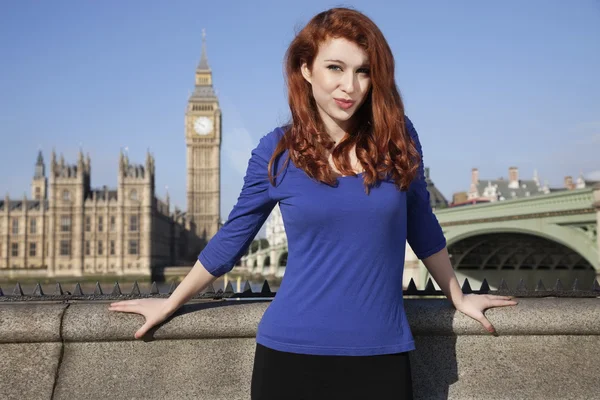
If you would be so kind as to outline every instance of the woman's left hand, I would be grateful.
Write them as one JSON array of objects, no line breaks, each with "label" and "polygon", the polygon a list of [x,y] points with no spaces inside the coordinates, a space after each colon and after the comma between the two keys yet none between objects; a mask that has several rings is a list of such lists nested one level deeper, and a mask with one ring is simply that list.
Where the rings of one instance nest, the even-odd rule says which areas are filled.
[{"label": "woman's left hand", "polygon": [[465,294],[460,301],[454,304],[456,309],[466,315],[480,322],[486,330],[495,335],[497,335],[494,327],[484,315],[484,311],[490,308],[516,305],[518,302],[514,298],[509,296],[489,295],[485,294],[481,295],[475,294]]}]

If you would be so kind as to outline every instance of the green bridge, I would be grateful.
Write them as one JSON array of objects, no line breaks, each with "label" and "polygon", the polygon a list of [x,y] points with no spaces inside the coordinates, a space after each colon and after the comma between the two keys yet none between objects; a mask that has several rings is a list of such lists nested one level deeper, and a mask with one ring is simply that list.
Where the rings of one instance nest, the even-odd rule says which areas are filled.
[{"label": "green bridge", "polygon": [[[563,191],[545,195],[437,210],[435,213],[444,231],[454,267],[461,281],[465,278],[477,283],[486,278],[491,286],[496,286],[502,278],[514,286],[522,278],[527,285],[536,285],[541,278],[545,285],[554,285],[557,278],[568,285],[572,285],[575,278],[587,286],[595,277],[600,276],[600,239],[597,234],[600,223],[600,186],[590,188]],[[427,271],[421,266],[423,277],[428,278]]]}]

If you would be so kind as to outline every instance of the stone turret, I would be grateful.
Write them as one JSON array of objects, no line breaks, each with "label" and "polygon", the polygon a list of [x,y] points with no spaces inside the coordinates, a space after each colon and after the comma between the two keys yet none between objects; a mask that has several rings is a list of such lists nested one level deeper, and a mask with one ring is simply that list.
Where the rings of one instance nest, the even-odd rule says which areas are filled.
[{"label": "stone turret", "polygon": [[47,179],[45,175],[45,167],[43,158],[41,150],[38,153],[37,160],[35,165],[34,174],[31,185],[31,197],[35,200],[45,200],[47,197]]}]

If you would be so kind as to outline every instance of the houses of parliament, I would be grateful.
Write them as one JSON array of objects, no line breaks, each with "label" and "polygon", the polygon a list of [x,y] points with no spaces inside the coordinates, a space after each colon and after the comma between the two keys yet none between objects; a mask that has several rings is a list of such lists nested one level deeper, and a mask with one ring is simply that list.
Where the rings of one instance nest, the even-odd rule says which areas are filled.
[{"label": "houses of parliament", "polygon": [[188,264],[195,259],[204,245],[220,227],[220,175],[221,113],[218,100],[213,88],[212,73],[208,63],[205,36],[203,32],[201,57],[195,72],[195,85],[185,112],[185,131],[187,174],[187,211],[171,210],[169,197],[160,200],[155,193],[155,159],[149,152],[144,163],[136,164],[121,152],[118,163],[117,188],[91,188],[92,161],[81,152],[72,164],[52,152],[48,171],[41,151],[32,171],[31,198],[0,198],[0,278],[27,277],[91,276],[96,275],[123,276],[151,276],[153,269],[173,265]]}]

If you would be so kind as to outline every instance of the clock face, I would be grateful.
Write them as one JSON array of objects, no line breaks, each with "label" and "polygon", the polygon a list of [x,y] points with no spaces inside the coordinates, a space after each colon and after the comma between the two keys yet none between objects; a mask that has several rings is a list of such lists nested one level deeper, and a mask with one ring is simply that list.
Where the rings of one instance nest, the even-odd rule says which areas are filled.
[{"label": "clock face", "polygon": [[198,117],[194,122],[194,126],[193,124],[194,130],[195,132],[200,135],[206,135],[212,132],[213,129],[213,125],[212,120],[207,117]]}]

